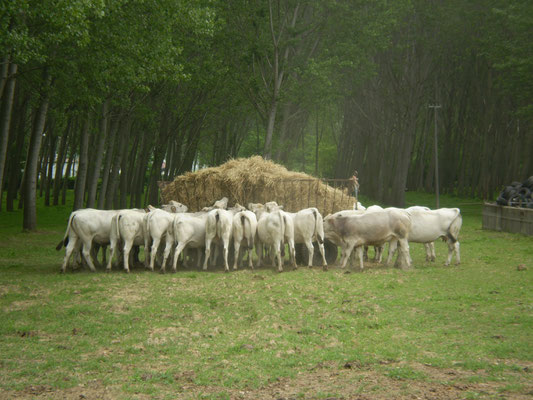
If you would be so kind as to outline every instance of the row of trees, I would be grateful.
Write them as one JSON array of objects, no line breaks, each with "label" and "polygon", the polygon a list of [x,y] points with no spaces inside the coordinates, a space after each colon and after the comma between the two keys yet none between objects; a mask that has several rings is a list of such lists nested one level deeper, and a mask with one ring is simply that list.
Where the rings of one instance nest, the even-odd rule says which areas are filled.
[{"label": "row of trees", "polygon": [[75,181],[75,207],[135,207],[158,202],[157,182],[183,173],[201,165],[216,165],[232,157],[260,154],[293,168],[326,177],[346,178],[358,170],[363,193],[387,203],[402,205],[405,188],[434,190],[433,112],[427,106],[439,103],[438,118],[442,189],[449,192],[488,197],[502,184],[531,174],[533,74],[533,53],[528,35],[533,25],[533,5],[526,1],[478,0],[472,2],[405,0],[392,2],[353,0],[326,2],[318,0],[163,0],[77,1],[43,0],[6,0],[0,15],[0,191],[6,191],[5,208],[24,207],[24,230],[36,228],[35,196],[44,195],[46,205],[62,202],[70,181]]}]

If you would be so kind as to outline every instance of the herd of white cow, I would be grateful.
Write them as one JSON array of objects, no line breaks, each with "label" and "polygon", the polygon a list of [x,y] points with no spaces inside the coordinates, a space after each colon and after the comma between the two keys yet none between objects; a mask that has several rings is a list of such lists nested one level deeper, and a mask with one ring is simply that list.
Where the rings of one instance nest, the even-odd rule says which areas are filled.
[{"label": "herd of white cow", "polygon": [[448,254],[445,265],[449,265],[454,254],[458,265],[460,260],[458,235],[462,224],[460,210],[456,208],[442,208],[435,210],[418,206],[405,209],[380,207],[376,205],[365,208],[358,202],[352,210],[347,210],[328,215],[324,219],[317,208],[307,208],[294,213],[284,211],[275,201],[264,204],[250,203],[248,209],[238,204],[228,208],[228,199],[224,198],[198,212],[189,213],[186,205],[173,201],[161,208],[112,210],[80,209],[71,213],[64,237],[57,247],[57,251],[65,244],[66,252],[60,272],[65,272],[71,258],[83,259],[92,272],[96,270],[98,248],[103,247],[105,264],[105,249],[109,245],[110,253],[106,269],[111,270],[114,257],[122,262],[124,270],[129,272],[131,250],[136,246],[144,246],[146,268],[154,271],[157,258],[160,265],[160,271],[164,272],[168,263],[172,263],[172,270],[176,271],[179,258],[186,260],[185,253],[195,254],[198,264],[203,257],[203,270],[218,257],[213,254],[221,250],[225,270],[229,271],[229,251],[234,248],[233,269],[237,269],[247,252],[248,268],[255,268],[252,253],[254,247],[257,258],[256,266],[262,266],[267,256],[279,271],[283,271],[283,261],[282,256],[287,245],[290,262],[296,269],[295,244],[302,244],[307,248],[308,266],[312,265],[314,249],[313,243],[317,244],[323,268],[327,269],[323,240],[328,240],[341,248],[340,267],[345,268],[352,252],[355,248],[361,271],[364,266],[364,250],[372,245],[376,249],[377,261],[382,262],[383,245],[390,243],[386,264],[390,263],[394,254],[398,249],[396,265],[401,268],[408,268],[412,262],[409,252],[409,242],[423,243],[426,249],[426,260],[435,261],[435,252],[433,242],[440,238],[448,243]]}]

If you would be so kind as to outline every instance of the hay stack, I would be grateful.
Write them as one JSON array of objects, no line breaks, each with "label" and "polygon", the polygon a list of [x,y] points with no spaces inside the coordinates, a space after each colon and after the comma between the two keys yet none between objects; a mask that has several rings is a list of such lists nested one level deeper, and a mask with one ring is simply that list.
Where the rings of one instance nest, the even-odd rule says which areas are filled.
[{"label": "hay stack", "polygon": [[348,195],[346,189],[337,189],[327,185],[317,178],[303,173],[289,171],[284,167],[260,156],[256,156],[248,158],[233,159],[217,167],[206,168],[195,172],[189,172],[175,178],[173,182],[160,185],[162,199],[164,203],[175,200],[187,205],[191,211],[196,211],[213,204],[217,200],[225,196],[229,198],[229,204],[238,203],[245,206],[250,202],[257,202],[264,203],[270,201],[275,201],[284,206],[285,210],[293,212],[309,207],[317,207],[323,215],[345,209],[351,209],[355,201],[354,197]]}]

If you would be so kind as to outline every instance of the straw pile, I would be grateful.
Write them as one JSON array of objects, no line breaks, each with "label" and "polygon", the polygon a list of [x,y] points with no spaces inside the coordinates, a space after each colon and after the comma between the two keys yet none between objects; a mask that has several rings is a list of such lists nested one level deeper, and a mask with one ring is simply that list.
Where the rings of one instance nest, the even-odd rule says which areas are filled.
[{"label": "straw pile", "polygon": [[293,212],[309,207],[317,207],[323,215],[345,209],[351,209],[355,201],[354,197],[347,194],[348,188],[334,188],[324,183],[319,179],[303,173],[289,171],[284,167],[260,156],[255,156],[248,158],[233,159],[217,167],[206,168],[195,172],[189,172],[175,178],[172,182],[160,184],[162,203],[167,203],[171,200],[176,200],[188,206],[190,211],[198,211],[204,207],[212,205],[215,201],[225,196],[229,198],[229,206],[237,203],[246,206],[251,202],[264,203],[270,201],[274,201],[283,206],[285,210]]}]

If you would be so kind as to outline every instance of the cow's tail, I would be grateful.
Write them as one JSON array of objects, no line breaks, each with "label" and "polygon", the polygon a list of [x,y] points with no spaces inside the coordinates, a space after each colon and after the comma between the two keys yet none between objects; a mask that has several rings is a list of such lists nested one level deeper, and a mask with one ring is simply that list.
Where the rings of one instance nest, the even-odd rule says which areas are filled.
[{"label": "cow's tail", "polygon": [[215,214],[216,228],[216,232],[218,237],[219,237],[223,236],[220,234],[222,233],[221,231],[220,214],[219,215],[220,211],[218,209]]},{"label": "cow's tail", "polygon": [[58,244],[56,247],[57,252],[58,251],[64,246],[66,247],[68,244],[68,240],[69,234],[71,227],[72,222],[76,214],[75,212],[72,212],[69,218],[65,234],[63,238]]},{"label": "cow's tail", "polygon": [[212,213],[210,212],[207,217],[206,224],[206,236],[214,238],[217,234],[220,216],[219,218],[219,210],[216,210],[216,211]]},{"label": "cow's tail", "polygon": [[319,244],[323,244],[324,240],[323,225],[323,221],[321,216],[316,208],[312,209],[315,221],[314,229],[314,233],[313,235],[316,239]]},{"label": "cow's tail", "polygon": [[245,213],[241,213],[241,223],[243,231],[243,233],[246,239],[247,243],[247,248],[252,250],[253,246],[254,238],[253,239],[252,232],[251,223],[249,218]]},{"label": "cow's tail", "polygon": [[121,239],[119,222],[121,217],[122,216],[120,212],[115,216],[114,225],[112,225],[112,230],[111,235],[115,234],[117,244],[120,243]]},{"label": "cow's tail", "polygon": [[286,237],[285,236],[285,229],[286,223],[285,216],[280,212],[282,211],[279,211],[277,212],[280,220],[280,225],[282,234],[282,238]]},{"label": "cow's tail", "polygon": [[459,232],[462,226],[462,217],[459,209],[455,209],[457,213],[455,217],[452,221],[449,228],[446,237],[453,243],[454,243],[458,241]]}]

